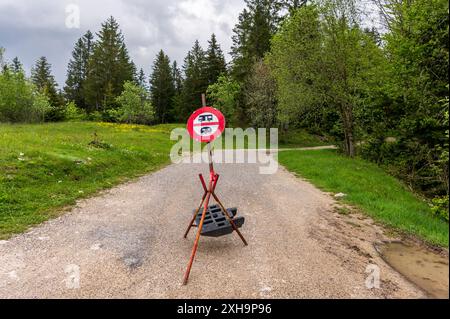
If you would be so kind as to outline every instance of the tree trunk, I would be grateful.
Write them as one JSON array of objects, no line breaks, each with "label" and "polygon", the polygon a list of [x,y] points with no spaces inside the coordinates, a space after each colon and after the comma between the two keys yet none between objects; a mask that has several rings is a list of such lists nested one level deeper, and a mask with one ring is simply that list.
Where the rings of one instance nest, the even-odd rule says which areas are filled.
[{"label": "tree trunk", "polygon": [[353,158],[355,155],[354,140],[353,133],[353,129],[351,129],[347,134],[347,146],[348,152],[347,150],[347,155]]},{"label": "tree trunk", "polygon": [[347,105],[348,106],[341,106],[341,114],[343,123],[345,144],[345,151],[346,155],[353,158],[355,155],[354,139],[353,128],[354,127],[353,122],[353,118],[352,107]]}]

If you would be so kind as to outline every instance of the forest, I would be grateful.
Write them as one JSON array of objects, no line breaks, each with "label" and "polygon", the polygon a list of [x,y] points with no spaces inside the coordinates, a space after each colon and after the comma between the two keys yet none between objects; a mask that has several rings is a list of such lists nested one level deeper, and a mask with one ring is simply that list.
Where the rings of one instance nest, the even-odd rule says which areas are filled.
[{"label": "forest", "polygon": [[[97,32],[86,31],[74,45],[64,86],[59,88],[52,73],[51,62],[44,56],[38,58],[28,78],[18,56],[9,62],[4,57],[6,48],[0,48],[0,123],[29,123],[75,121],[95,121],[144,124],[184,123],[190,114],[201,105],[200,94],[207,92],[208,102],[223,112],[230,127],[277,127],[283,132],[300,128],[336,144],[344,156],[361,158],[376,163],[392,175],[400,179],[413,191],[428,200],[434,213],[448,222],[449,126],[448,120],[449,8],[447,0],[371,0],[365,5],[355,0],[245,0],[246,7],[241,13],[233,30],[231,60],[228,64],[218,39],[212,34],[205,49],[196,41],[181,64],[171,59],[162,49],[149,64],[148,70],[138,70],[127,51],[126,38],[114,16],[105,21]],[[379,11],[380,25],[366,27],[368,11]]]}]

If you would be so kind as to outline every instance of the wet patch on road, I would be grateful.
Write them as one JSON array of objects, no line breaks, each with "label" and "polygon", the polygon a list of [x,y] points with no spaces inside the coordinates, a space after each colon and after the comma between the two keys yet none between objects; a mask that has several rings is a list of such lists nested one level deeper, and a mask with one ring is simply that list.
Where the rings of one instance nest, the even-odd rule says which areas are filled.
[{"label": "wet patch on road", "polygon": [[438,253],[433,252],[426,248],[411,244],[406,244],[399,242],[389,242],[381,245],[377,245],[377,249],[384,260],[396,270],[412,282],[424,290],[433,298],[440,298],[449,299],[449,261],[448,256],[444,256]]}]

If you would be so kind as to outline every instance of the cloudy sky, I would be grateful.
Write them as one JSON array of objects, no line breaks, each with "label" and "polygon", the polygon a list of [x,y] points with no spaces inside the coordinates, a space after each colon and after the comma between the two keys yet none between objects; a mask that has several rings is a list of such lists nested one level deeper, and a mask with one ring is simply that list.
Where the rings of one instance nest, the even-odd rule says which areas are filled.
[{"label": "cloudy sky", "polygon": [[[153,60],[157,52],[162,48],[173,59],[177,60],[180,64],[195,40],[199,39],[204,48],[211,33],[215,33],[225,53],[230,51],[232,31],[240,12],[244,7],[244,0],[38,0],[0,0],[0,47],[6,48],[6,58],[11,60],[17,55],[22,62],[28,74],[31,67],[39,56],[46,56],[52,65],[54,75],[61,86],[64,82],[67,64],[70,58],[75,41],[88,30],[97,32],[102,22],[112,15],[117,19],[125,36],[125,40],[131,56],[138,68],[142,67],[148,76]],[[74,5],[80,10],[80,28],[73,27],[77,19],[73,19]]]}]

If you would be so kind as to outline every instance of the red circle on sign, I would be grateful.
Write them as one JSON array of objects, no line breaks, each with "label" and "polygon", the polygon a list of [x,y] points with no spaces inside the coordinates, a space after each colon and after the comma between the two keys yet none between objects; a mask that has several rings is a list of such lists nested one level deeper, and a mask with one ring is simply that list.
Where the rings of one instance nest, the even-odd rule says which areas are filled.
[{"label": "red circle on sign", "polygon": [[191,137],[195,140],[199,142],[211,142],[219,136],[220,136],[225,128],[225,118],[222,113],[218,110],[214,108],[210,107],[202,107],[194,112],[190,117],[187,123],[187,129]]}]

